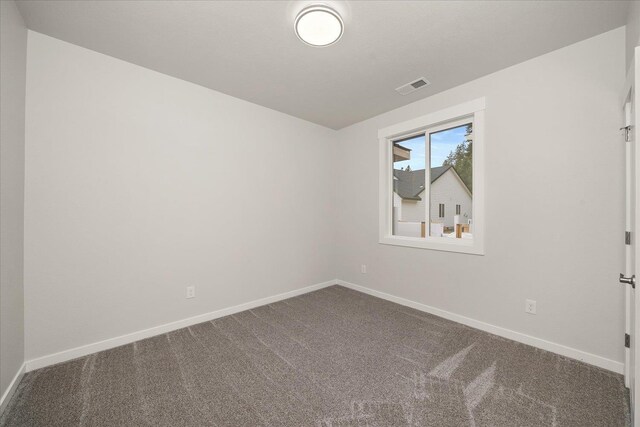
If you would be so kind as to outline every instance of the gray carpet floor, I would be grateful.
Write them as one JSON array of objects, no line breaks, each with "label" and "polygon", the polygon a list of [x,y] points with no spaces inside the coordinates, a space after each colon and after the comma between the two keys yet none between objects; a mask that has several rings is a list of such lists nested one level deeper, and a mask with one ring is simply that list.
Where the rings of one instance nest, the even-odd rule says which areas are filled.
[{"label": "gray carpet floor", "polygon": [[24,377],[0,421],[3,426],[433,426],[624,426],[629,424],[628,394],[619,375],[339,286],[332,287],[28,373]]}]

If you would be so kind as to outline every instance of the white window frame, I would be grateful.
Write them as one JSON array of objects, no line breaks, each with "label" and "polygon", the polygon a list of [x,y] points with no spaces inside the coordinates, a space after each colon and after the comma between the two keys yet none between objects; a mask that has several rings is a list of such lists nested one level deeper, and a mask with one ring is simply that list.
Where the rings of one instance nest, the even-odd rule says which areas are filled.
[{"label": "white window frame", "polygon": [[[484,255],[484,241],[485,185],[484,128],[485,98],[480,98],[378,130],[379,146],[379,243],[400,246],[471,254]],[[409,237],[392,235],[393,207],[393,152],[392,148],[394,140],[426,133],[427,163],[430,159],[430,147],[429,134],[436,130],[449,128],[460,120],[472,118],[473,124],[473,158],[472,171],[473,179],[473,196],[472,200],[473,222],[472,229],[473,239],[457,239],[428,236],[429,224],[428,215],[426,223],[427,237]],[[425,186],[430,190],[430,185],[425,182]],[[430,203],[426,203],[428,212]]]}]

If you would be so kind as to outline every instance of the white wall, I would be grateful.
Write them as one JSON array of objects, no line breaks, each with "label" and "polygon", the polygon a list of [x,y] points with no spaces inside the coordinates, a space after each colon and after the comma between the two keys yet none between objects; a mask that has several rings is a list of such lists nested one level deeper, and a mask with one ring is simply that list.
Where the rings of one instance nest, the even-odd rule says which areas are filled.
[{"label": "white wall", "polygon": [[[620,92],[624,83],[625,57],[625,28],[620,28],[520,64],[349,127],[339,131],[338,202],[342,210],[337,222],[337,276],[344,280],[621,362],[623,358],[623,287],[617,283],[617,274],[622,271],[624,219],[623,148],[618,130],[621,122]],[[378,129],[473,99],[486,96],[486,256],[475,256],[378,244]],[[525,298],[537,300],[537,316],[524,313]],[[367,274],[360,274],[360,264],[369,265]]]},{"label": "white wall", "polygon": [[626,34],[626,71],[633,64],[634,54],[635,47],[640,46],[640,1],[629,1],[629,10],[627,15]]},{"label": "white wall", "polygon": [[[335,132],[264,108],[30,31],[28,53],[25,230],[26,359],[30,359],[282,292],[336,277],[618,361],[622,361],[622,289],[615,280],[622,267],[623,199],[623,148],[617,130],[620,124],[619,91],[624,81],[625,29],[620,28]],[[487,225],[486,256],[476,256],[378,245],[377,130],[383,127],[482,96],[487,98]],[[524,314],[524,298],[538,300],[538,316]],[[184,299],[186,285],[196,285],[196,299]],[[367,275],[360,274],[360,264],[369,264]]]},{"label": "white wall", "polygon": [[[30,359],[324,281],[336,277],[333,267],[335,175],[332,164],[335,159],[335,131],[33,32],[29,32],[27,86],[25,240],[26,359]],[[196,299],[185,299],[185,286],[196,285]]]},{"label": "white wall", "polygon": [[1,1],[0,6],[0,234],[1,238],[0,251],[0,396],[3,396],[24,362],[23,263],[24,152],[26,51],[27,51],[27,32],[22,18],[13,1]]}]

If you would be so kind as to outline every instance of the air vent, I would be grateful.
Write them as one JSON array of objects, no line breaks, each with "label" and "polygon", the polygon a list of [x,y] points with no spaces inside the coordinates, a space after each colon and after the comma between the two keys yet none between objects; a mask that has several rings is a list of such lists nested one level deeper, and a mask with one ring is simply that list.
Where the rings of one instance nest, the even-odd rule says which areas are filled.
[{"label": "air vent", "polygon": [[424,87],[429,86],[430,82],[424,78],[420,78],[416,80],[406,84],[400,87],[396,88],[396,91],[402,95],[406,95],[413,92],[418,89]]}]

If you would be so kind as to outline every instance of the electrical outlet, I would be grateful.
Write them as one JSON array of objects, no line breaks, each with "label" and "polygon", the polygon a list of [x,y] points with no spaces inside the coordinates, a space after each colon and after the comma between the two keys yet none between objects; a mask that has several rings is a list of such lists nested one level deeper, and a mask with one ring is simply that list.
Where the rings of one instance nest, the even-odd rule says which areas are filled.
[{"label": "electrical outlet", "polygon": [[367,266],[363,264],[361,266],[361,272],[362,274],[366,274],[367,272]]},{"label": "electrical outlet", "polygon": [[527,299],[525,302],[525,312],[531,314],[535,315],[536,313],[536,301],[534,300]]},{"label": "electrical outlet", "polygon": [[195,286],[188,286],[186,289],[186,297],[187,299],[196,297],[195,296]]}]

